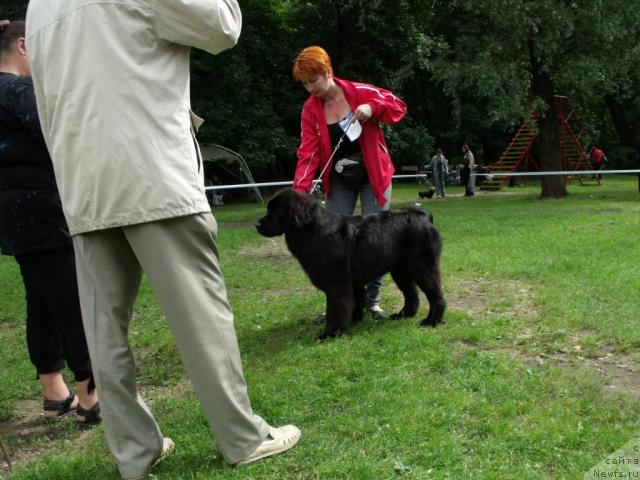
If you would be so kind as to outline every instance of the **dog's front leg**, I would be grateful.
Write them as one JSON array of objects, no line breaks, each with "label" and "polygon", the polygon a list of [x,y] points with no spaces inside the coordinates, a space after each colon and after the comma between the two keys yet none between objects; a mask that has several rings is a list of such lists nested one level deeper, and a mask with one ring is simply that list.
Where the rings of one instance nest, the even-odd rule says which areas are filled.
[{"label": "dog's front leg", "polygon": [[366,291],[364,287],[354,286],[354,300],[352,320],[353,325],[363,320],[364,310],[366,307]]},{"label": "dog's front leg", "polygon": [[336,286],[325,292],[326,296],[326,302],[327,306],[325,331],[317,338],[320,340],[337,336],[345,332],[350,327],[353,313],[354,300],[353,295],[353,288],[350,286]]}]

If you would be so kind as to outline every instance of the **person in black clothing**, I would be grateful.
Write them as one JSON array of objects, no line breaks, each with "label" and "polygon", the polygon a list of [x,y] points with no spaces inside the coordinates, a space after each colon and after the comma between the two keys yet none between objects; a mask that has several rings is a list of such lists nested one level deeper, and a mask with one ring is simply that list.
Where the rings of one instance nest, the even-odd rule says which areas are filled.
[{"label": "person in black clothing", "polygon": [[[52,165],[40,127],[24,38],[25,23],[2,20],[0,24],[0,252],[5,255],[14,256],[20,268],[26,294],[27,326],[27,345],[30,359],[36,369],[44,394],[43,408],[46,418],[57,419],[76,413],[79,424],[90,425],[101,421],[90,360],[81,317],[73,247],[62,209]],[[69,390],[61,374],[65,361],[74,375],[78,396]]]}]

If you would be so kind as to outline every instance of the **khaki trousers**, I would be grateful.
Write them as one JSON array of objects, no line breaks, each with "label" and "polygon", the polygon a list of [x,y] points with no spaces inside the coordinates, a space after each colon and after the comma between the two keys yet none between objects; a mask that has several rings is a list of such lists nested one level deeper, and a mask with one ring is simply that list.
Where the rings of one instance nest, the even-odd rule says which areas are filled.
[{"label": "khaki trousers", "polygon": [[217,225],[211,213],[199,214],[76,235],[74,239],[82,314],[108,443],[124,478],[140,475],[158,458],[162,447],[162,435],[158,425],[136,389],[136,367],[127,336],[133,307],[144,270],[161,305],[196,394],[226,460],[233,464],[248,455],[267,437],[269,427],[263,419],[253,414],[247,392],[232,315],[218,261],[215,239]]}]

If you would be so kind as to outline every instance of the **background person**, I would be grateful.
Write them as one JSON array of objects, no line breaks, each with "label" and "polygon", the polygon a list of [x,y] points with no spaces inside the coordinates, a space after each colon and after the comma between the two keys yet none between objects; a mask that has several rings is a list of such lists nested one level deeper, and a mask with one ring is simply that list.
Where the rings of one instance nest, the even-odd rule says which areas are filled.
[{"label": "background person", "polygon": [[467,193],[467,185],[469,181],[470,177],[470,171],[468,167],[469,166],[462,163],[460,165],[459,163],[460,179],[460,185],[464,186],[465,187],[465,191],[464,196],[468,196]]},{"label": "background person", "polygon": [[215,239],[217,228],[205,195],[202,161],[195,138],[195,116],[190,113],[190,46],[217,53],[234,45],[241,31],[241,13],[236,0],[137,0],[100,2],[31,0],[27,14],[27,43],[32,59],[34,85],[44,134],[52,157],[63,206],[76,249],[81,304],[102,410],[107,441],[124,479],[140,479],[173,450],[173,442],[163,436],[156,421],[137,391],[135,361],[127,336],[132,311],[144,270],[161,304],[197,396],[225,458],[231,464],[247,463],[287,450],[296,444],[301,433],[294,425],[274,429],[252,411],[243,374],[233,318],[218,261]]},{"label": "background person", "polygon": [[[294,189],[301,192],[310,192],[315,174],[325,168],[343,132],[340,123],[347,124],[350,113],[363,125],[361,135],[353,141],[345,136],[333,158],[333,164],[324,170],[322,178],[327,210],[345,215],[353,214],[359,196],[363,215],[390,209],[392,184],[394,169],[380,123],[395,124],[403,118],[407,110],[405,103],[390,91],[370,85],[341,79],[335,76],[330,57],[324,49],[316,45],[303,49],[294,60],[292,72],[293,80],[301,82],[310,95],[303,105],[301,142],[297,152],[298,159],[293,184]],[[374,317],[383,318],[387,316],[380,306],[380,289],[383,282],[381,278],[366,287],[367,306]],[[355,159],[359,174],[350,179],[335,169],[339,161],[345,159]]]},{"label": "background person", "polygon": [[473,196],[475,193],[475,177],[473,174],[476,168],[475,160],[474,155],[470,149],[468,145],[464,145],[462,149],[463,153],[463,159],[464,167],[466,170],[466,182],[463,184],[465,188],[465,196]]},{"label": "background person", "polygon": [[445,180],[448,173],[448,161],[444,155],[442,149],[438,148],[435,155],[432,158],[430,164],[433,176],[437,197],[445,197]]},{"label": "background person", "polygon": [[[590,153],[590,159],[594,170],[601,170],[604,166],[607,161],[607,159],[602,149],[601,149],[596,145],[594,145]],[[597,174],[594,177],[598,182],[599,185],[601,178],[601,174]]]},{"label": "background person", "polygon": [[[100,422],[96,392],[92,380],[92,370],[80,312],[73,247],[61,206],[52,165],[39,124],[30,67],[25,46],[25,25],[23,21],[10,22],[4,19],[0,24],[0,249],[3,254],[14,256],[20,268],[26,294],[27,326],[27,345],[30,358],[37,371],[44,395],[44,416],[57,420],[76,412],[79,423],[88,425]],[[78,396],[71,393],[60,373],[66,362],[74,376]]]}]

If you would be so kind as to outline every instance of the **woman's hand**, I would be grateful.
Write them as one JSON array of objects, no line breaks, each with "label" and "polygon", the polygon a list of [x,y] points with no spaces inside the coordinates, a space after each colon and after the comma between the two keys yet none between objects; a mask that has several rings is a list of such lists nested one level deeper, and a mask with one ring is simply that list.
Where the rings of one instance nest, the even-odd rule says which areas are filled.
[{"label": "woman's hand", "polygon": [[355,118],[362,123],[366,122],[368,120],[372,117],[372,109],[370,105],[365,103],[358,106],[354,113]]}]

